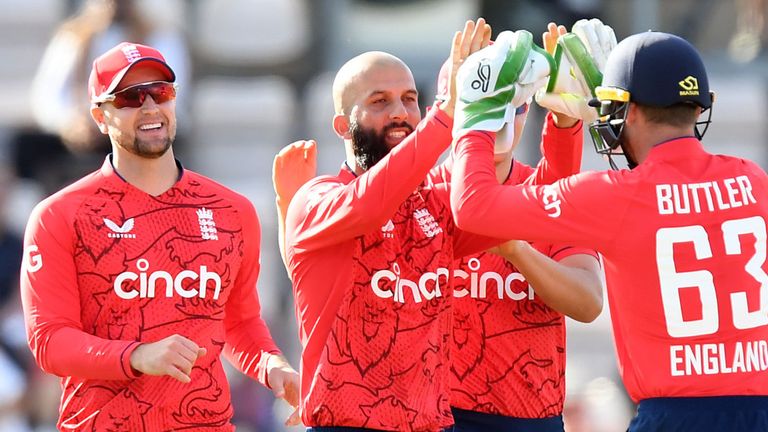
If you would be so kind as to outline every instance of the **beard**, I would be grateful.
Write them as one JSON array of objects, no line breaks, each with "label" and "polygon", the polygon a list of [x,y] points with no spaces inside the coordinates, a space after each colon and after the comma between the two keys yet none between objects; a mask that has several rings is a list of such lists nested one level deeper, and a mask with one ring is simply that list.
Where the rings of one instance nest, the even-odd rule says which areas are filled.
[{"label": "beard", "polygon": [[166,137],[161,142],[159,146],[155,143],[150,143],[144,140],[136,138],[133,145],[129,150],[133,153],[144,158],[154,159],[159,158],[165,154],[170,148],[173,142],[173,137]]},{"label": "beard", "polygon": [[371,168],[388,154],[391,149],[386,142],[386,137],[389,131],[396,128],[407,128],[408,131],[406,137],[413,132],[413,127],[406,122],[396,123],[391,123],[385,126],[380,133],[372,128],[366,128],[360,125],[354,118],[351,122],[350,129],[352,136],[352,142],[356,165],[363,169],[367,170]]},{"label": "beard", "polygon": [[125,140],[118,139],[118,141],[121,148],[130,153],[143,158],[152,159],[156,159],[162,157],[171,147],[175,137],[173,136],[168,136],[157,140],[147,140],[134,137],[133,142],[120,142]]}]

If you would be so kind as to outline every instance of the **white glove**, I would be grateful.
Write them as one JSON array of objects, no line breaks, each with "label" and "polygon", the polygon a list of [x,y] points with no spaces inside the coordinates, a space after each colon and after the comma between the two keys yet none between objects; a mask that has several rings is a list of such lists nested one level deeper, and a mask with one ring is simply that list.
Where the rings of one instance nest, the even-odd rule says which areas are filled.
[{"label": "white glove", "polygon": [[590,123],[599,117],[597,109],[588,105],[589,100],[594,97],[594,90],[602,82],[602,75],[608,56],[617,43],[613,29],[595,18],[590,20],[580,20],[575,23],[571,33],[561,36],[558,40],[553,57],[556,65],[556,70],[551,76],[546,88],[536,93],[536,101],[542,106],[552,111],[559,112]]},{"label": "white glove", "polygon": [[513,111],[518,107],[526,103],[530,103],[537,91],[544,88],[547,84],[551,73],[555,70],[556,66],[552,57],[544,50],[531,42],[532,46],[522,71],[516,83],[516,90],[509,109]]},{"label": "white glove", "polygon": [[458,99],[455,113],[454,128],[454,136],[468,130],[499,131],[510,118],[514,119],[514,108],[524,103],[532,97],[538,88],[546,83],[546,79],[554,63],[547,53],[533,44],[533,37],[529,32],[522,30],[517,32],[505,31],[500,33],[495,42],[491,45],[470,55],[461,66],[457,74]]}]

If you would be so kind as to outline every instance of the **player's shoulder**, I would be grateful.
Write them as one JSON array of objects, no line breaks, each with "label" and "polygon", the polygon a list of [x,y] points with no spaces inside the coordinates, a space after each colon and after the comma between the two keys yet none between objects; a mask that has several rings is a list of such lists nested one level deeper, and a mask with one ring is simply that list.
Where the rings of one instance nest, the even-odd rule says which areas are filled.
[{"label": "player's shoulder", "polygon": [[639,180],[639,171],[625,169],[623,170],[589,170],[580,172],[564,178],[559,181],[561,181],[573,184],[594,185],[594,186],[605,185],[613,185],[630,184]]},{"label": "player's shoulder", "polygon": [[715,155],[722,164],[732,165],[740,167],[741,171],[749,172],[758,175],[765,177],[765,172],[760,165],[753,161],[748,159],[736,156],[727,155],[719,154],[720,155]]},{"label": "player's shoulder", "polygon": [[35,206],[31,217],[35,217],[39,218],[51,214],[64,214],[73,215],[76,208],[89,196],[93,195],[103,181],[100,171],[97,170],[83,177],[42,200]]},{"label": "player's shoulder", "polygon": [[330,175],[320,175],[308,181],[297,191],[296,196],[308,201],[312,201],[326,194],[332,190],[345,187],[349,182],[344,181],[341,177]]},{"label": "player's shoulder", "polygon": [[219,198],[227,201],[231,204],[239,208],[243,206],[253,208],[253,204],[246,196],[230,187],[197,172],[185,169],[186,183],[189,185],[194,185],[201,192],[207,195],[215,196]]}]

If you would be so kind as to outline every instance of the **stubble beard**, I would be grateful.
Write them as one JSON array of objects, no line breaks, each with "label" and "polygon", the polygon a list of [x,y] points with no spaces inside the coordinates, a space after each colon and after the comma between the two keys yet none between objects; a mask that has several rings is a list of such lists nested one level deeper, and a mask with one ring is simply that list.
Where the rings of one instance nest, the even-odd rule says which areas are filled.
[{"label": "stubble beard", "polygon": [[135,137],[132,143],[121,144],[120,147],[130,153],[143,158],[150,159],[157,159],[166,154],[172,145],[175,137],[168,136],[159,140],[146,140]]}]

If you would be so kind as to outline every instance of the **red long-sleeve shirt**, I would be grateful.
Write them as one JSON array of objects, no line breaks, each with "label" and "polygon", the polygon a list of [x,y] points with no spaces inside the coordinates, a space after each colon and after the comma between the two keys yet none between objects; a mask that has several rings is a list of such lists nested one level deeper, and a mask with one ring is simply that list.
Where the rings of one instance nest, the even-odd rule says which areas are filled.
[{"label": "red long-sleeve shirt", "polygon": [[768,177],[756,164],[743,159],[706,153],[699,141],[689,136],[657,144],[641,165],[632,170],[581,173],[547,186],[500,187],[495,181],[491,157],[494,134],[472,132],[458,138],[451,202],[458,226],[476,233],[538,241],[558,241],[597,249],[604,257],[608,296],[621,375],[628,392],[635,401],[656,397],[768,395],[768,278],[766,260],[766,230]]},{"label": "red long-sleeve shirt", "polygon": [[[344,167],[337,176],[320,176],[302,187],[291,201],[286,220],[286,257],[293,281],[296,312],[302,346],[302,418],[306,426],[341,426],[404,431],[435,431],[453,423],[450,411],[450,368],[449,355],[452,314],[452,275],[455,258],[484,249],[499,241],[464,233],[456,229],[451,218],[445,170],[429,171],[451,141],[451,120],[438,109],[432,109],[416,130],[371,169],[359,176]],[[552,146],[572,144],[575,128],[562,130],[562,135],[553,134]],[[572,164],[573,148],[562,147],[563,159]]]},{"label": "red long-sleeve shirt", "polygon": [[302,419],[307,426],[344,426],[391,430],[433,431],[452,425],[449,402],[448,344],[451,322],[450,299],[452,291],[449,274],[455,252],[481,249],[493,243],[475,236],[461,236],[452,224],[446,186],[424,178],[451,141],[451,119],[438,109],[433,109],[409,136],[371,169],[359,176],[345,168],[336,176],[321,176],[302,187],[290,203],[286,223],[286,254],[293,281],[297,317],[302,345]]},{"label": "red long-sleeve shirt", "polygon": [[[451,405],[460,409],[519,418],[543,418],[562,414],[565,393],[566,341],[564,316],[546,305],[536,294],[525,278],[513,264],[497,255],[483,252],[459,259],[454,276],[454,315],[452,344]],[[538,251],[556,261],[577,254],[597,255],[593,250],[563,245],[533,244]],[[536,184],[543,179],[540,171],[534,171],[531,167],[515,162],[505,185]],[[573,148],[577,151],[571,156],[580,158],[582,134],[571,135],[572,145],[561,145],[560,149]],[[545,127],[543,134],[543,145],[558,135],[568,136],[567,131]],[[549,160],[562,164],[557,155],[549,154]],[[571,167],[577,172],[580,163]]]},{"label": "red long-sleeve shirt", "polygon": [[[262,318],[256,288],[259,266],[260,223],[249,200],[206,178],[187,170],[170,190],[154,198],[118,177],[108,157],[102,168],[40,203],[31,215],[25,237],[25,261],[21,274],[21,288],[29,345],[40,368],[62,378],[63,395],[58,425],[60,429],[97,430],[123,427],[127,430],[165,430],[189,427],[209,427],[213,430],[232,430],[229,390],[219,357],[222,352],[242,371],[266,385],[265,366],[270,353],[279,353]],[[130,355],[140,342],[155,342],[173,334],[181,334],[207,349],[207,354],[196,361],[189,385],[168,377],[137,376],[129,365]]]}]

